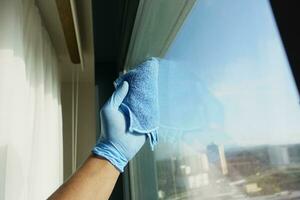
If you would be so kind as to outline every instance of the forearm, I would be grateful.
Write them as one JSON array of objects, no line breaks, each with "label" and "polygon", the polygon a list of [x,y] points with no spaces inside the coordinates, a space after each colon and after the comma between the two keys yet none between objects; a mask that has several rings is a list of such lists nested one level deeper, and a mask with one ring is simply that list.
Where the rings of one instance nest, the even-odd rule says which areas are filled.
[{"label": "forearm", "polygon": [[118,177],[120,173],[111,163],[104,159],[92,156],[90,156],[79,170],[65,183],[54,193],[48,198],[51,200],[63,200],[67,199],[78,200],[93,200],[95,199],[100,200],[104,200],[108,199],[112,191]]},{"label": "forearm", "polygon": [[[142,147],[146,140],[146,134],[135,134],[134,132],[130,132],[126,126],[127,122],[125,116],[121,110],[120,107],[129,90],[128,82],[124,81],[123,84],[118,87],[109,100],[105,103],[100,112],[101,118],[101,135],[92,151],[94,155],[98,155],[99,157],[90,156],[80,169],[48,199],[53,200],[95,200],[93,199],[102,200],[107,200],[111,193],[119,175],[124,169],[127,164]],[[101,160],[100,156],[103,157]]]}]

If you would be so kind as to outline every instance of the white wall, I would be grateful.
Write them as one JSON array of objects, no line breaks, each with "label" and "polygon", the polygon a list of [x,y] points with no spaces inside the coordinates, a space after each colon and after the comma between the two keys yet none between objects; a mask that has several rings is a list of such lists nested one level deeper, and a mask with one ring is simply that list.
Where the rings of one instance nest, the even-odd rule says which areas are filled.
[{"label": "white wall", "polygon": [[[95,91],[95,86],[93,82],[79,82],[79,90],[78,113],[78,134],[77,157],[77,167],[79,167],[89,155],[92,148],[96,141],[96,114]],[[64,179],[66,179],[71,175],[72,169],[72,105],[72,84],[68,82],[63,82],[62,85],[61,95],[62,101],[63,123],[63,130],[64,160]]]}]

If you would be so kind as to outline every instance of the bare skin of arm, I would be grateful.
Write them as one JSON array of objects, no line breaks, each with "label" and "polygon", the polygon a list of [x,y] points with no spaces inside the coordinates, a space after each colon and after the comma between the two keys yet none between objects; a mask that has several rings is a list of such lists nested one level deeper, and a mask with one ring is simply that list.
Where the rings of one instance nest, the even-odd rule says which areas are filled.
[{"label": "bare skin of arm", "polygon": [[52,194],[48,199],[51,200],[86,200],[107,200],[109,197],[113,189],[119,175],[119,171],[108,161],[103,158],[97,157],[91,155],[85,162],[79,170],[65,183]]}]

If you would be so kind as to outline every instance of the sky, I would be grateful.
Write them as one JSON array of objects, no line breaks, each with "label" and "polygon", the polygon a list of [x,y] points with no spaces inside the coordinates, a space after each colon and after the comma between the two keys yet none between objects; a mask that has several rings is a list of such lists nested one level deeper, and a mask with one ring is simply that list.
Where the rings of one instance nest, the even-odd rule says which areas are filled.
[{"label": "sky", "polygon": [[206,145],[212,142],[227,145],[239,145],[243,146],[269,144],[283,144],[300,143],[300,113],[299,96],[294,81],[276,25],[269,2],[265,0],[202,0],[197,2],[173,42],[160,66],[159,83],[159,99],[161,114],[161,120],[160,137],[163,142],[184,142],[188,144],[201,144]]}]

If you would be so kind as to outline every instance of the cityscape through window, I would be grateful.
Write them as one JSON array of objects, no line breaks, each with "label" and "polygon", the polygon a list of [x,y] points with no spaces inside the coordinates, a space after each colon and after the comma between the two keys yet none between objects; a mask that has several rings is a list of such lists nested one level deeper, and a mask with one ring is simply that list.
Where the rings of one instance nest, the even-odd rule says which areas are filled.
[{"label": "cityscape through window", "polygon": [[196,2],[192,10],[161,63],[159,78],[159,100],[161,112],[160,140],[155,152],[158,194],[160,199],[200,199],[204,200],[219,199],[248,199],[252,200],[269,199],[273,200],[300,199],[300,112],[299,97],[270,6],[268,0],[246,0],[242,1],[228,0],[202,0]]}]

